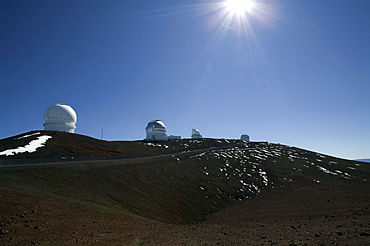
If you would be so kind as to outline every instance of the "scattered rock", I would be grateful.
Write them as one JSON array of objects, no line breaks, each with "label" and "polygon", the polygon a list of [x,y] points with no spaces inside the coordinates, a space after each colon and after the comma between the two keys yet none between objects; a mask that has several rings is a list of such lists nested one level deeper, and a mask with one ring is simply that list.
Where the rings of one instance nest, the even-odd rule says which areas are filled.
[{"label": "scattered rock", "polygon": [[9,231],[7,230],[1,229],[0,231],[0,235],[5,235],[9,233]]},{"label": "scattered rock", "polygon": [[359,236],[370,236],[370,233],[365,232],[363,232],[359,234],[361,235]]}]

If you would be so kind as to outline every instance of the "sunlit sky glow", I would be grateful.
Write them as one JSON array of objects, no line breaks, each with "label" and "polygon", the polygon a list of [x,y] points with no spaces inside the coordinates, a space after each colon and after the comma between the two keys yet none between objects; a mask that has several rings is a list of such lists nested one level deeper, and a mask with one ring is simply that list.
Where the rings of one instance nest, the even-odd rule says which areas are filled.
[{"label": "sunlit sky glow", "polygon": [[78,1],[17,0],[0,2],[0,73],[2,114],[1,118],[0,139],[33,130],[43,129],[43,114],[46,108],[55,103],[67,103],[77,111],[78,119],[76,133],[99,138],[103,128],[105,140],[136,140],[145,138],[145,126],[151,120],[160,119],[166,124],[169,134],[190,137],[192,128],[198,128],[203,136],[217,138],[238,138],[244,133],[249,134],[252,141],[266,141],[291,145],[344,158],[370,158],[370,48],[370,1],[327,0],[323,1],[301,0],[208,0],[142,1],[100,0]]},{"label": "sunlit sky glow", "polygon": [[250,0],[225,0],[223,4],[226,10],[229,14],[231,16],[237,18],[239,18],[246,15],[247,13],[251,13],[253,9],[254,5],[254,2]]}]

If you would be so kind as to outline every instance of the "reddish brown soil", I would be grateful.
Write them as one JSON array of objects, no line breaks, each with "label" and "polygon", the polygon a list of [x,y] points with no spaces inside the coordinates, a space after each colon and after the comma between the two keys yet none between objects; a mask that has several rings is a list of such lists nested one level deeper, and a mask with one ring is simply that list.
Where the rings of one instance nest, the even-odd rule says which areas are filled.
[{"label": "reddish brown soil", "polygon": [[250,200],[245,201],[210,215],[204,222],[186,225],[177,225],[158,222],[134,216],[116,216],[81,207],[48,201],[13,191],[1,189],[1,227],[5,235],[0,236],[0,243],[4,245],[369,245],[370,211],[368,197],[359,197],[355,200],[347,194],[339,195],[328,195],[328,191],[319,187],[297,187],[288,188],[274,193],[267,192]]},{"label": "reddish brown soil", "polygon": [[[285,146],[253,143],[244,147],[232,141],[207,140],[202,143],[185,141],[167,144],[168,148],[149,146],[138,142],[125,144],[124,148],[117,143],[111,143],[118,148],[137,155],[154,154],[153,149],[161,153],[177,153],[165,156],[136,159],[60,164],[37,165],[0,168],[0,245],[370,245],[370,164],[353,162]],[[57,149],[64,152],[87,153],[93,148],[96,157],[98,153],[93,143],[98,140],[81,138],[85,144],[73,139],[72,135],[60,135],[66,139],[62,147],[55,141],[43,150],[50,158]],[[247,177],[262,189],[260,193],[246,191],[240,192],[240,172],[233,176],[232,171],[244,169],[249,173]],[[265,187],[259,174],[249,171],[261,168],[267,173],[270,182]],[[108,154],[110,142],[101,144],[101,151]],[[229,167],[229,176],[220,176],[220,169]],[[264,156],[280,149],[282,154],[278,156]],[[178,152],[185,149],[208,149],[203,151]],[[239,151],[243,153],[242,158],[231,157]],[[225,155],[218,159],[216,154]],[[223,144],[224,150],[217,149]],[[2,140],[0,146],[6,146]]]}]

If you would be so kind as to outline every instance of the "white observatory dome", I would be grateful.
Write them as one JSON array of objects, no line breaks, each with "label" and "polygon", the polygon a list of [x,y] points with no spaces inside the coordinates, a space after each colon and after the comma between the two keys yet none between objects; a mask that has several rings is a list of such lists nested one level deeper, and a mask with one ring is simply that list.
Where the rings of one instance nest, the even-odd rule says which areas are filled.
[{"label": "white observatory dome", "polygon": [[250,140],[250,139],[249,135],[245,134],[242,134],[241,136],[241,140],[244,141],[249,142]]},{"label": "white observatory dome", "polygon": [[74,133],[74,129],[76,128],[77,117],[76,113],[71,106],[70,106],[66,104],[62,104],[58,103],[47,108],[44,114],[44,130],[58,131]]},{"label": "white observatory dome", "polygon": [[166,134],[166,127],[162,121],[158,120],[152,120],[154,121],[150,121],[145,129],[146,131],[146,140],[168,140],[168,136]]},{"label": "white observatory dome", "polygon": [[197,129],[192,129],[192,133],[191,138],[194,139],[198,139],[202,138],[202,135],[201,135],[199,130]]}]

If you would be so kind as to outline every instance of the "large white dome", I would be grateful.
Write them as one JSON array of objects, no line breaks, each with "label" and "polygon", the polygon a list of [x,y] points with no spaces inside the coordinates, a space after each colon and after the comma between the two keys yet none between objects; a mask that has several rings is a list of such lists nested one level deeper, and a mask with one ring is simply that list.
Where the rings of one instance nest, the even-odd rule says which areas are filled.
[{"label": "large white dome", "polygon": [[152,120],[154,121],[150,121],[147,126],[145,130],[146,130],[147,134],[149,132],[161,131],[159,132],[166,132],[166,127],[162,121],[158,120]]},{"label": "large white dome", "polygon": [[72,107],[66,104],[64,104],[58,103],[47,108],[44,114],[44,130],[60,131],[74,133],[74,129],[76,128],[77,118],[76,112],[74,111]]},{"label": "large white dome", "polygon": [[162,121],[158,120],[154,120],[150,121],[145,129],[146,131],[146,139],[149,140],[168,140],[168,136],[166,134],[166,127]]}]

